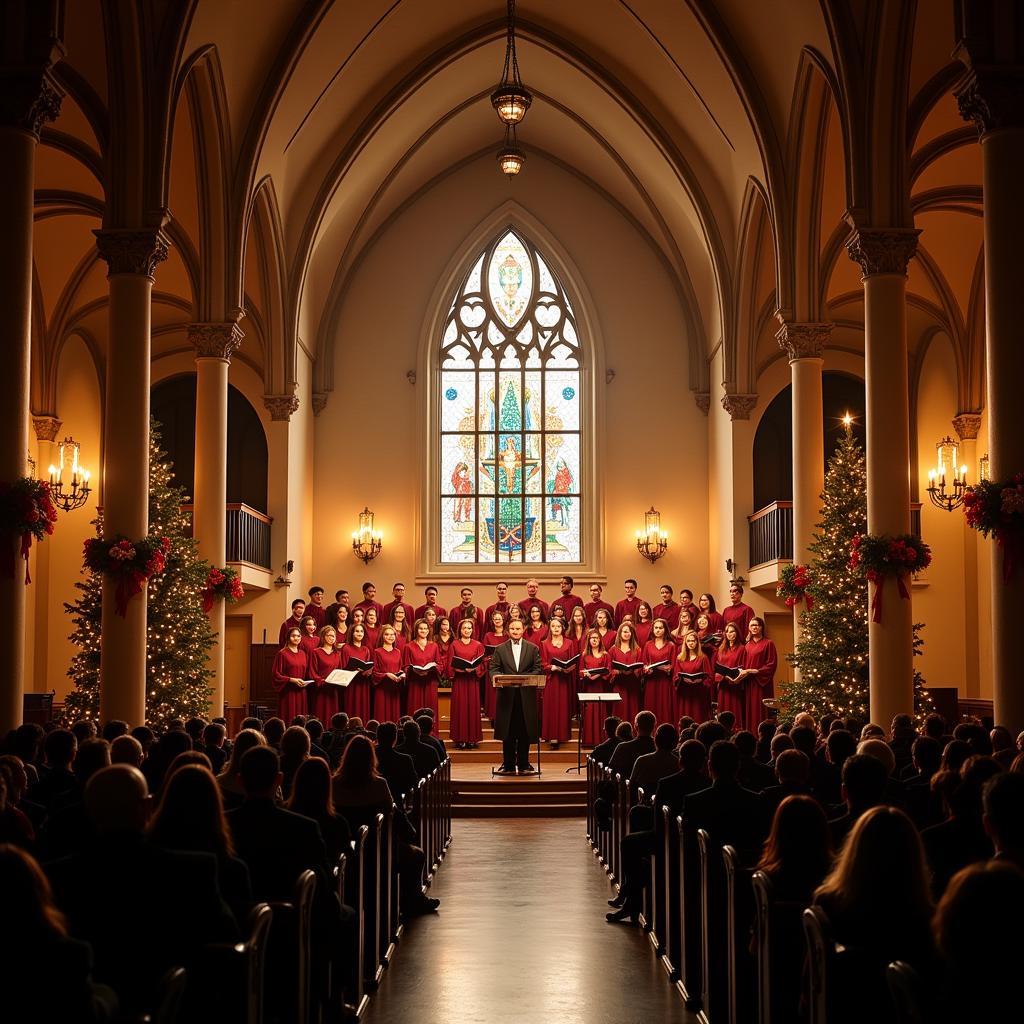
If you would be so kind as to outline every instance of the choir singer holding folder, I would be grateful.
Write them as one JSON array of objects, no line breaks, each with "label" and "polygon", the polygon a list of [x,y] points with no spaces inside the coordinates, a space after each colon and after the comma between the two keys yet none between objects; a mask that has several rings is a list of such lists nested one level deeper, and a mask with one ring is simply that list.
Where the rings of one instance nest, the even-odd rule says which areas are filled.
[{"label": "choir singer holding folder", "polygon": [[[495,738],[503,740],[503,758],[500,773],[530,772],[534,770],[529,761],[529,749],[531,744],[538,741],[540,736],[535,687],[503,687],[498,690]],[[520,620],[512,619],[508,625],[509,639],[495,647],[491,657],[489,670],[491,679],[497,675],[541,675],[542,671],[540,651],[537,646],[523,638],[524,626]]]}]

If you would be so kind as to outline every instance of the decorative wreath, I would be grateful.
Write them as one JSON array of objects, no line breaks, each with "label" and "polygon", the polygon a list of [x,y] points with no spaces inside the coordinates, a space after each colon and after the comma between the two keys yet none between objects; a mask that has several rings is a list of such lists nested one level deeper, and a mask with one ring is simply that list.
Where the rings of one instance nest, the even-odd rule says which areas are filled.
[{"label": "decorative wreath", "polygon": [[967,525],[987,537],[991,535],[1003,549],[1003,582],[1009,584],[1024,548],[1024,473],[1019,473],[1011,479],[1003,482],[983,481],[966,489],[963,504]]},{"label": "decorative wreath", "polygon": [[910,592],[906,585],[907,577],[921,572],[931,564],[932,556],[930,547],[919,538],[909,534],[894,536],[885,534],[877,535],[866,534],[855,536],[851,542],[850,567],[864,576],[875,587],[871,603],[872,620],[877,623],[882,622],[882,598],[884,582],[888,579],[896,579],[901,599],[910,600]]},{"label": "decorative wreath", "polygon": [[813,608],[814,598],[806,591],[810,584],[809,568],[805,565],[789,564],[782,570],[782,578],[776,592],[777,596],[785,599],[785,604],[791,608],[797,606],[801,601],[805,601],[808,612]]},{"label": "decorative wreath", "polygon": [[169,538],[146,537],[140,540],[132,540],[120,534],[111,538],[93,538],[86,541],[84,548],[84,561],[87,568],[100,572],[117,582],[115,597],[117,613],[125,618],[129,600],[142,591],[149,578],[162,572],[166,567],[166,556],[170,548]]},{"label": "decorative wreath", "polygon": [[2,572],[8,578],[14,578],[15,557],[10,538],[20,537],[20,554],[25,562],[25,585],[30,584],[29,565],[29,553],[33,539],[40,541],[53,533],[57,517],[57,510],[51,499],[49,483],[30,477],[22,477],[11,483],[0,483],[0,534],[7,538],[2,545]]},{"label": "decorative wreath", "polygon": [[229,567],[217,568],[211,566],[202,593],[204,613],[208,614],[213,607],[215,599],[219,597],[230,603],[234,603],[244,597],[244,589],[237,571]]}]

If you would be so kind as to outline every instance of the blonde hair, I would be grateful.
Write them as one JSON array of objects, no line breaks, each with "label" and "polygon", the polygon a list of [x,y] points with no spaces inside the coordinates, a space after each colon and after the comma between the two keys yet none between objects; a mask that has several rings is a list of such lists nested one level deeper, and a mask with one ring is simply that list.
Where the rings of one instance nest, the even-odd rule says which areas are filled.
[{"label": "blonde hair", "polygon": [[[692,630],[688,630],[682,637],[682,642],[679,654],[677,658],[678,661],[686,661],[699,659],[703,653],[700,646],[700,642],[698,634]],[[697,647],[692,653],[685,643],[692,635],[697,641]]]}]

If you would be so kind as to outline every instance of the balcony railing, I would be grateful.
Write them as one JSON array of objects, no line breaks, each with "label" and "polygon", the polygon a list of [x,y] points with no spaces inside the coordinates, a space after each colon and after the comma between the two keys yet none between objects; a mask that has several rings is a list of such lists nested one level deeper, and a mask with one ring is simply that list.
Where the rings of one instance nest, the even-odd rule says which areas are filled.
[{"label": "balcony railing", "polygon": [[[246,563],[269,571],[271,563],[271,518],[244,503],[230,503],[225,506],[226,522],[226,562],[231,563]],[[181,506],[184,511],[194,512],[194,505],[189,504]]]}]

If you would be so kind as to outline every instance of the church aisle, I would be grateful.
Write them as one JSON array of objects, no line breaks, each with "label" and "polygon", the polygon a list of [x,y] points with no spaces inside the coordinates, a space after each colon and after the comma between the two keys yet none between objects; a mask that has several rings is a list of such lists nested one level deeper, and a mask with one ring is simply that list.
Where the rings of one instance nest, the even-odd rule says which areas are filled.
[{"label": "church aisle", "polygon": [[605,901],[610,894],[606,878],[584,841],[582,824],[578,820],[482,819],[456,821],[448,857],[431,892],[443,901],[439,916],[415,921],[402,938],[403,951],[371,1002],[366,1024],[389,1024],[401,1020],[414,1020],[419,1024],[539,1024],[548,1020],[562,1024],[625,1024],[649,1020],[685,1022],[693,1020],[668,982],[642,933],[604,923]]}]

